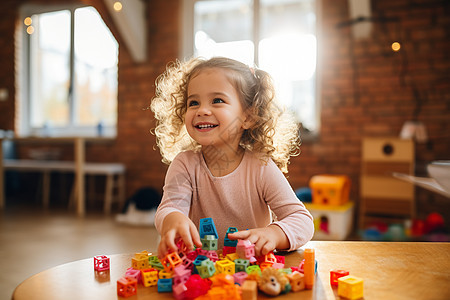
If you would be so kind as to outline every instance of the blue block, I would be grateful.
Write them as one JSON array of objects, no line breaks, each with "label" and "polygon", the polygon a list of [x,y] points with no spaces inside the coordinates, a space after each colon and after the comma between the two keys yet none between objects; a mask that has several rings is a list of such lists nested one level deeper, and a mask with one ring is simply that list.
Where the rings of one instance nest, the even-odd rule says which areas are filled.
[{"label": "blue block", "polygon": [[199,274],[197,267],[201,266],[202,262],[206,260],[209,260],[209,258],[203,255],[198,255],[194,261],[194,263],[193,261],[194,267],[193,274]]},{"label": "blue block", "polygon": [[171,277],[166,279],[158,279],[157,284],[157,288],[158,292],[172,292],[172,285],[173,285]]},{"label": "blue block", "polygon": [[237,228],[233,227],[229,227],[227,230],[226,235],[224,239],[224,246],[236,247],[237,245],[237,240],[231,240],[228,238],[228,234],[231,233],[237,232],[238,230]]},{"label": "blue block", "polygon": [[200,221],[199,227],[200,238],[204,238],[205,235],[214,235],[216,239],[218,239],[218,235],[214,222],[212,218],[201,218]]}]

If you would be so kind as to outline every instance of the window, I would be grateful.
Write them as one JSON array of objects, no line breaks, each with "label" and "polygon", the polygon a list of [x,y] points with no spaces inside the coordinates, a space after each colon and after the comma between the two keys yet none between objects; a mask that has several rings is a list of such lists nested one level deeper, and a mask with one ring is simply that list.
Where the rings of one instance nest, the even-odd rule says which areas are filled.
[{"label": "window", "polygon": [[20,100],[20,127],[19,131],[21,135],[53,135],[58,136],[85,135],[94,135],[98,133],[98,127],[100,123],[105,135],[114,136],[116,131],[117,117],[117,98],[118,44],[94,7],[49,7],[43,10],[40,5],[39,8],[25,7],[22,12],[24,22],[20,29],[21,40],[19,68]]},{"label": "window", "polygon": [[260,68],[270,73],[274,79],[279,99],[285,106],[294,112],[302,126],[310,131],[314,132],[318,130],[318,103],[316,89],[316,73],[317,51],[316,26],[316,7],[315,0],[214,0],[210,1],[200,0],[184,0],[184,20],[185,36],[183,53],[184,57],[201,56],[208,58],[214,56],[225,56],[239,60],[251,66],[255,64]]}]

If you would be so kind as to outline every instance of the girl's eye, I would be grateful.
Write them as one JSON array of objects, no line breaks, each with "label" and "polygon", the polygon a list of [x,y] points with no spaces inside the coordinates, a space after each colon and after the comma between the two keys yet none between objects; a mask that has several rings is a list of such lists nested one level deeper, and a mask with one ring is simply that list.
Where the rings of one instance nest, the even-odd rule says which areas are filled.
[{"label": "girl's eye", "polygon": [[188,107],[194,106],[198,105],[198,102],[194,100],[192,100],[188,102]]},{"label": "girl's eye", "polygon": [[224,101],[222,99],[218,98],[214,98],[213,101],[213,103],[224,103]]}]

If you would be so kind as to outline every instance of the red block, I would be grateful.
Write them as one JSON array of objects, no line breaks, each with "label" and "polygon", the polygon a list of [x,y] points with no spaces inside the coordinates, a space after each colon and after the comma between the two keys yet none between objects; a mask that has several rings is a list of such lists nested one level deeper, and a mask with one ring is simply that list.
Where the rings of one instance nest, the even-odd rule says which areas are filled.
[{"label": "red block", "polygon": [[117,280],[117,292],[118,296],[127,297],[138,294],[137,293],[137,280],[134,278],[125,276]]},{"label": "red block", "polygon": [[349,275],[349,271],[343,270],[331,270],[330,273],[330,284],[333,286],[338,286],[338,278]]},{"label": "red block", "polygon": [[97,271],[102,271],[109,270],[110,268],[110,259],[106,256],[102,255],[100,256],[94,256],[94,270]]}]

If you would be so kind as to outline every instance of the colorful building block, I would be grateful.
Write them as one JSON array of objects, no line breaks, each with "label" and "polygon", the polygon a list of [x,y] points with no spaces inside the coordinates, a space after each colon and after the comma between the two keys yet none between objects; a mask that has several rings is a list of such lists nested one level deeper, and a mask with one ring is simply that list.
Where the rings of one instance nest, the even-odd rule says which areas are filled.
[{"label": "colorful building block", "polygon": [[218,273],[224,273],[232,275],[235,273],[235,263],[229,260],[225,259],[224,260],[220,260],[216,262],[216,268]]},{"label": "colorful building block", "polygon": [[137,280],[134,278],[125,276],[123,277],[118,279],[117,282],[117,294],[120,296],[125,297],[129,297],[137,294]]},{"label": "colorful building block", "polygon": [[152,268],[159,270],[163,270],[164,268],[162,264],[157,256],[148,256],[149,264]]},{"label": "colorful building block", "polygon": [[218,244],[218,239],[213,235],[208,235],[210,234],[206,235],[202,238],[201,239],[202,245],[202,249],[205,250],[209,251],[213,250],[217,250]]},{"label": "colorful building block", "polygon": [[312,289],[314,285],[315,279],[315,253],[314,249],[308,249],[308,248],[304,250],[304,257],[305,259],[303,269],[304,269],[305,283],[305,288],[308,289]]},{"label": "colorful building block", "polygon": [[278,263],[286,264],[285,263],[285,257],[280,255],[275,255],[276,261]]},{"label": "colorful building block", "polygon": [[227,259],[234,262],[237,259],[239,259],[239,255],[236,253],[229,253],[231,254],[227,254],[225,257],[225,259]]},{"label": "colorful building block", "polygon": [[212,251],[207,251],[206,256],[210,260],[213,262],[215,262],[219,260],[219,257],[216,251],[214,250],[210,250]]},{"label": "colorful building block", "polygon": [[144,286],[147,287],[153,286],[157,285],[158,279],[158,271],[152,268],[150,269],[144,269],[140,270],[141,281]]},{"label": "colorful building block", "polygon": [[301,273],[296,271],[290,274],[286,275],[289,280],[289,282],[291,286],[291,290],[294,292],[300,291],[305,289],[304,274]]},{"label": "colorful building block", "polygon": [[182,267],[183,265],[185,269],[188,269],[192,271],[194,267],[193,262],[194,261],[190,259],[186,256],[185,255],[182,259]]},{"label": "colorful building block", "polygon": [[158,292],[172,292],[172,279],[167,278],[163,279],[165,278],[161,279],[159,279],[157,283],[157,288]]},{"label": "colorful building block", "polygon": [[238,229],[235,227],[229,227],[226,232],[226,234],[224,240],[224,246],[232,247],[236,247],[237,243],[237,240],[231,240],[228,238],[228,234],[238,232]]},{"label": "colorful building block", "polygon": [[184,285],[186,284],[180,283],[182,284],[174,285],[172,287],[173,295],[175,299],[180,300],[184,300],[185,298],[184,294],[187,292],[187,287]]},{"label": "colorful building block", "polygon": [[199,274],[202,278],[207,278],[212,277],[215,273],[216,271],[214,263],[208,259],[203,261],[202,261],[200,266],[197,266],[197,270]]},{"label": "colorful building block", "polygon": [[198,252],[195,250],[189,252],[188,253],[187,251],[186,256],[189,260],[194,261],[197,256],[198,256]]},{"label": "colorful building block", "polygon": [[245,259],[244,259],[239,258],[234,260],[235,266],[235,272],[240,272],[244,271],[245,272],[247,268],[250,264],[249,260]]},{"label": "colorful building block", "polygon": [[173,272],[168,272],[164,270],[160,270],[158,273],[158,278],[161,279],[168,279],[173,277]]},{"label": "colorful building block", "polygon": [[268,262],[262,262],[264,263],[260,263],[259,266],[261,270],[262,271],[263,271],[267,268],[271,268],[273,264]]},{"label": "colorful building block", "polygon": [[257,282],[252,280],[246,280],[241,286],[242,296],[242,300],[257,300],[258,293]]},{"label": "colorful building block", "polygon": [[143,258],[135,259],[137,258],[132,258],[132,267],[135,269],[146,269],[150,267],[149,262],[147,258]]},{"label": "colorful building block", "polygon": [[351,300],[358,299],[363,297],[363,279],[360,278],[355,276],[349,275],[346,276],[338,278],[338,296],[340,296]]},{"label": "colorful building block", "polygon": [[244,271],[240,271],[242,272],[238,272],[233,275],[234,279],[234,282],[240,285],[241,286],[248,276],[248,274]]},{"label": "colorful building block", "polygon": [[174,285],[177,285],[181,283],[185,283],[188,280],[192,273],[192,270],[190,269],[185,268],[185,267],[181,265],[174,268],[173,279]]},{"label": "colorful building block", "polygon": [[338,278],[343,277],[349,275],[349,271],[343,270],[330,270],[330,285],[334,286],[338,286]]},{"label": "colorful building block", "polygon": [[219,238],[218,235],[214,222],[212,218],[202,218],[201,220],[200,218],[199,230],[200,238],[204,238],[205,235],[214,235],[217,240]]},{"label": "colorful building block", "polygon": [[97,271],[101,272],[102,271],[109,270],[110,268],[110,258],[104,255],[99,255],[101,256],[94,256],[94,270]]},{"label": "colorful building block", "polygon": [[138,282],[141,282],[141,270],[136,269],[132,268],[128,268],[125,273],[126,276],[129,277],[135,278]]},{"label": "colorful building block", "polygon": [[251,265],[249,266],[248,266],[246,270],[247,274],[249,274],[249,275],[254,272],[258,274],[260,277],[261,273],[261,270],[259,266],[257,265]]},{"label": "colorful building block", "polygon": [[279,269],[283,269],[284,267],[284,263],[279,263],[277,262],[272,264],[272,268]]},{"label": "colorful building block", "polygon": [[179,253],[173,252],[172,253],[168,253],[162,260],[161,262],[164,268],[167,272],[173,272],[173,269],[177,266],[182,264],[182,261],[178,254]]},{"label": "colorful building block", "polygon": [[256,245],[252,244],[249,240],[238,240],[238,242],[236,248],[236,252],[239,256],[240,258],[249,259],[255,256],[255,251],[254,246]]},{"label": "colorful building block", "polygon": [[236,247],[226,246],[225,245],[222,249],[222,254],[225,255],[232,253],[235,253],[236,251]]},{"label": "colorful building block", "polygon": [[259,262],[263,262],[272,263],[272,264],[277,262],[277,260],[274,254],[272,253],[274,252],[269,252],[269,253],[263,256],[258,257],[262,260]]},{"label": "colorful building block", "polygon": [[193,273],[198,274],[197,267],[201,266],[201,262],[210,258],[207,257],[202,255],[198,255],[194,261],[193,264],[194,266]]}]

